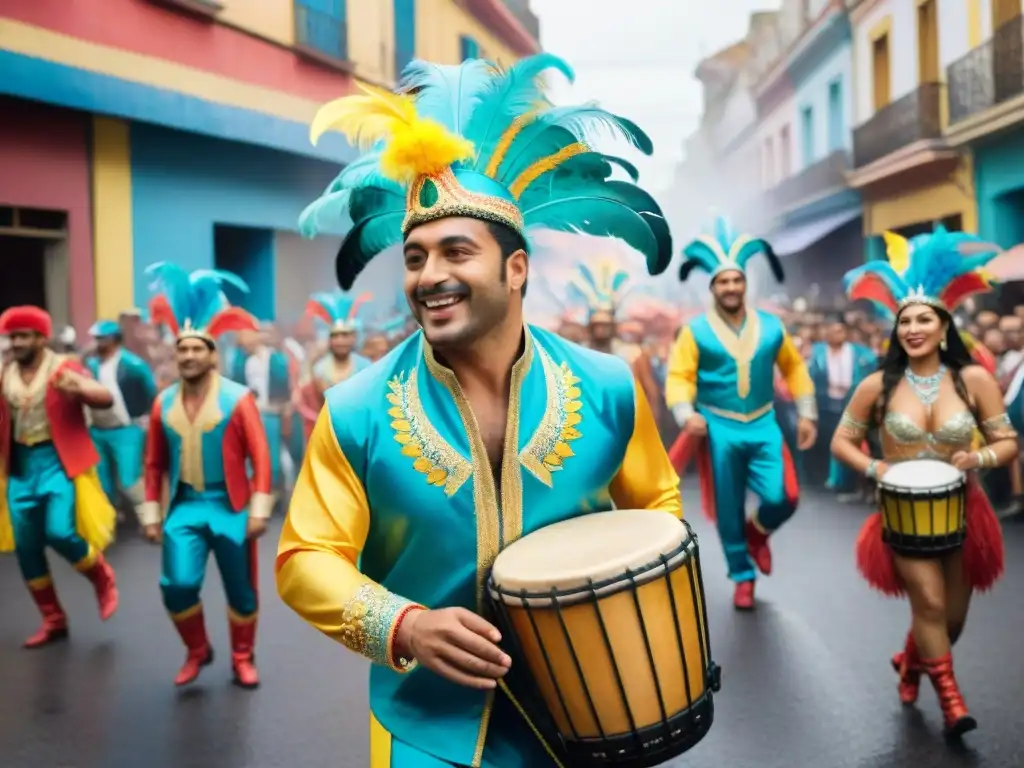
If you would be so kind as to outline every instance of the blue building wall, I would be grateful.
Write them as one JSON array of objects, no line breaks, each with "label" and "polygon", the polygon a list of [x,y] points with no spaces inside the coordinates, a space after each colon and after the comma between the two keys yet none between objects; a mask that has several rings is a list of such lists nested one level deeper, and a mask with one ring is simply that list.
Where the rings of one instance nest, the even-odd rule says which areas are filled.
[{"label": "blue building wall", "polygon": [[986,142],[974,147],[975,190],[978,206],[978,233],[983,239],[997,243],[1006,249],[1024,241],[1024,131],[1017,131]]},{"label": "blue building wall", "polygon": [[274,319],[275,230],[296,231],[298,216],[306,205],[318,196],[340,169],[334,164],[246,144],[235,143],[143,124],[132,124],[131,140],[135,297],[137,305],[148,300],[149,292],[144,268],[155,261],[170,260],[188,269],[222,267],[234,270],[249,281],[253,292],[242,299],[242,305],[262,319]]}]

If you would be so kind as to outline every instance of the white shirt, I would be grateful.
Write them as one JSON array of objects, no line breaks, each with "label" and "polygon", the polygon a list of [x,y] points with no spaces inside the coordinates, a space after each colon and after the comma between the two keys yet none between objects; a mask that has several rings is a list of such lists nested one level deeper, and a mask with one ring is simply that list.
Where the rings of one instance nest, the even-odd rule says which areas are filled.
[{"label": "white shirt", "polygon": [[104,429],[128,426],[131,422],[122,393],[118,385],[117,376],[118,367],[121,360],[121,351],[119,350],[106,360],[100,362],[98,376],[98,382],[111,392],[113,399],[113,406],[108,409],[90,409],[91,422],[93,426]]},{"label": "white shirt", "polygon": [[269,404],[270,350],[262,346],[259,351],[247,358],[245,365],[245,373],[246,385],[255,395],[259,409],[264,410]]},{"label": "white shirt", "polygon": [[837,351],[828,346],[826,352],[828,380],[828,396],[832,399],[844,399],[852,384],[854,358],[852,345],[845,343]]}]

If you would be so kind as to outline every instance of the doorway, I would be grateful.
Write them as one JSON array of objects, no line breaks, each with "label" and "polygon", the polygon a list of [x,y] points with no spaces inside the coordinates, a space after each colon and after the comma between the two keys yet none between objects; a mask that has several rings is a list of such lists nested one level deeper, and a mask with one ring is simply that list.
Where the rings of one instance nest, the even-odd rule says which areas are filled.
[{"label": "doorway", "polygon": [[42,238],[16,236],[12,235],[0,235],[0,311],[19,305],[34,305],[53,312],[47,293],[46,266],[46,254],[49,241]]},{"label": "doorway", "polygon": [[214,228],[214,267],[233,273],[248,284],[249,292],[245,293],[230,285],[224,285],[224,292],[231,304],[242,307],[261,320],[275,320],[275,247],[273,230],[217,224]]}]

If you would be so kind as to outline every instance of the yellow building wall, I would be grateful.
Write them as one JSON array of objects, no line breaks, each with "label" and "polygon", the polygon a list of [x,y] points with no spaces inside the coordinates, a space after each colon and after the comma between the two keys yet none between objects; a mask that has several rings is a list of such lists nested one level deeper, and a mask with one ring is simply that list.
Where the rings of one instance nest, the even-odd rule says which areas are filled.
[{"label": "yellow building wall", "polygon": [[472,37],[480,47],[482,56],[503,64],[509,64],[519,59],[507,46],[452,0],[419,0],[416,4],[416,57],[444,64],[458,64],[461,60],[460,38],[464,35]]},{"label": "yellow building wall", "polygon": [[132,188],[130,153],[130,136],[128,123],[117,119],[95,116],[93,120],[92,153],[92,197],[96,307],[97,317],[115,320],[119,313],[133,308],[133,263]]},{"label": "yellow building wall", "polygon": [[397,78],[394,69],[395,45],[394,22],[394,3],[390,0],[347,0],[348,36],[349,59],[355,66],[355,74],[376,82],[391,83]]},{"label": "yellow building wall", "polygon": [[[217,15],[218,20],[238,27],[261,37],[290,46],[294,44],[294,23],[293,0],[221,0],[223,8]],[[361,4],[369,5],[376,4],[376,0],[361,0]],[[349,0],[349,10],[355,4],[360,0]]]},{"label": "yellow building wall", "polygon": [[962,218],[963,231],[977,234],[977,207],[973,183],[973,165],[971,156],[964,156],[959,166],[950,179],[937,184],[899,193],[891,197],[864,201],[864,235],[880,235],[884,232],[917,223],[933,221],[959,214]]}]

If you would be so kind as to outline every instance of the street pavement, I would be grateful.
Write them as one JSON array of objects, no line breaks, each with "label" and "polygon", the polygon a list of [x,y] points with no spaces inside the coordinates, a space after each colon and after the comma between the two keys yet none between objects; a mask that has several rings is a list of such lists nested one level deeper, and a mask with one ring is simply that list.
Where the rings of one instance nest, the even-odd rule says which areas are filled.
[{"label": "street pavement", "polygon": [[[715,724],[706,739],[672,766],[730,768],[1012,768],[1024,766],[1021,639],[1024,635],[1024,523],[1006,522],[1007,574],[991,594],[977,597],[955,657],[959,681],[980,727],[957,749],[941,739],[941,716],[932,690],[923,686],[919,708],[901,708],[888,658],[901,645],[908,623],[907,605],[872,594],[853,570],[853,542],[867,508],[838,505],[824,494],[807,494],[800,512],[774,541],[776,575],[759,583],[757,612],[736,614],[716,535],[699,516],[695,497],[686,492],[688,516],[700,533],[714,657],[723,669],[723,687],[716,699]],[[264,685],[252,693],[231,686],[224,599],[212,561],[204,597],[210,633],[219,656],[194,686],[180,691],[170,684],[184,653],[159,601],[159,550],[128,536],[109,553],[118,572],[122,599],[120,612],[108,624],[99,623],[88,583],[52,556],[57,584],[71,620],[71,642],[38,651],[21,651],[19,642],[37,628],[37,615],[19,579],[13,556],[0,559],[0,764],[6,768],[362,768],[368,765],[366,664],[302,623],[276,597],[271,569],[277,528],[262,541],[260,584],[264,596],[256,655]]]}]

